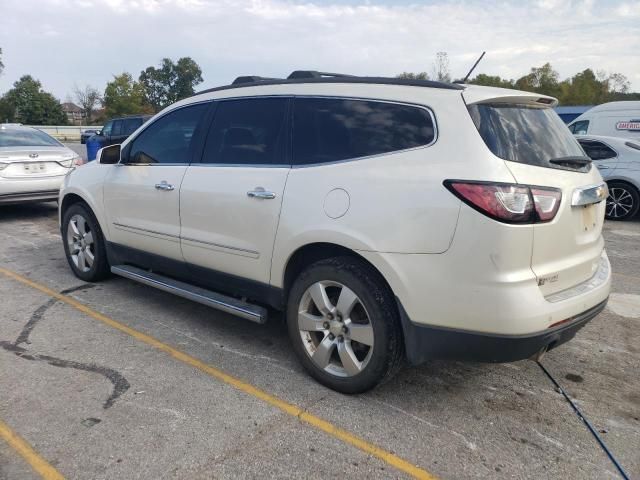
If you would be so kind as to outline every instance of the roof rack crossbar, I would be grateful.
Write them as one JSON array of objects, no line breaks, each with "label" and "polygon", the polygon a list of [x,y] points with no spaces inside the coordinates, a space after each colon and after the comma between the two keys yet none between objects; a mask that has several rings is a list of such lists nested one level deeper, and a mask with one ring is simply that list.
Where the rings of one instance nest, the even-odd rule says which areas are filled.
[{"label": "roof rack crossbar", "polygon": [[251,76],[240,76],[235,79],[230,85],[235,85],[249,83],[253,83],[263,81],[272,81],[283,80],[279,78],[273,78],[257,76],[249,75]]},{"label": "roof rack crossbar", "polygon": [[323,72],[310,70],[296,70],[291,73],[286,79],[301,79],[331,77],[353,77],[353,75],[338,73]]}]

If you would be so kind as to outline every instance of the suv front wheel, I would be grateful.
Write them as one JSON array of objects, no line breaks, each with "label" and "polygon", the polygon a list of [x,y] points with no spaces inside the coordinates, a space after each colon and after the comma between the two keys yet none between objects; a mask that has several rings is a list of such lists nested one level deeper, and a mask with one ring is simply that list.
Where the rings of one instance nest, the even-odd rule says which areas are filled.
[{"label": "suv front wheel", "polygon": [[350,257],[340,257],[317,262],[302,272],[295,281],[290,291],[287,308],[287,321],[289,333],[295,351],[303,365],[314,378],[326,386],[343,393],[360,393],[372,388],[395,373],[401,365],[403,355],[402,336],[394,297],[376,272],[364,262]]},{"label": "suv front wheel", "polygon": [[83,281],[93,282],[104,278],[110,273],[106,255],[104,238],[99,225],[89,208],[82,203],[75,203],[63,213],[62,232],[65,253],[69,264],[74,274]]}]

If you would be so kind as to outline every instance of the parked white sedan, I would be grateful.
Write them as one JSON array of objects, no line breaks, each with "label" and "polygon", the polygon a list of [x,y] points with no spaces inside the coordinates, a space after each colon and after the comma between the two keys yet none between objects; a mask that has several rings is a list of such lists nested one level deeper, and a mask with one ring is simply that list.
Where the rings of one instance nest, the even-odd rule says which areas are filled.
[{"label": "parked white sedan", "polygon": [[7,124],[0,124],[0,204],[18,203],[36,201],[50,201],[57,200],[58,194],[63,178],[74,166],[82,163],[82,159],[73,151],[42,131],[29,127]]},{"label": "parked white sedan", "polygon": [[615,137],[591,135],[579,135],[577,139],[587,155],[591,158],[603,177],[607,181],[609,192],[606,209],[606,218],[612,220],[625,220],[633,218],[638,212],[640,208],[640,141]]}]

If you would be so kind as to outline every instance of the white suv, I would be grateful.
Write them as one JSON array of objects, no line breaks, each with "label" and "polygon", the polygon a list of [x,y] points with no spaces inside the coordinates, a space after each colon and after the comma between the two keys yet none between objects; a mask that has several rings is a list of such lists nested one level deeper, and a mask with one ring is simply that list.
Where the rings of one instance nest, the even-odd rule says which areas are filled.
[{"label": "white suv", "polygon": [[270,308],[284,311],[294,351],[311,375],[329,387],[346,393],[363,392],[393,374],[405,359],[414,365],[435,357],[501,362],[529,358],[567,341],[603,309],[609,295],[611,274],[601,234],[607,191],[601,177],[553,109],[554,98],[511,90],[424,81],[360,77],[297,71],[287,79],[239,78],[231,85],[205,91],[165,109],[120,144],[102,149],[97,162],[78,168],[67,177],[60,194],[60,221],[65,252],[73,272],[84,281],[96,281],[111,272],[257,322],[265,322]]}]

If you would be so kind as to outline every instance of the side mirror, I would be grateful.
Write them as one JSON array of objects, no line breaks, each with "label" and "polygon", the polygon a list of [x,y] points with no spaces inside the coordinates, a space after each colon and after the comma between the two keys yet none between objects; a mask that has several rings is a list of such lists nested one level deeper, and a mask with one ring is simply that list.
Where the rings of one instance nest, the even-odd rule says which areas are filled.
[{"label": "side mirror", "polygon": [[97,159],[100,164],[116,164],[120,161],[121,151],[121,145],[118,144],[114,145],[108,146],[99,150],[97,154]]}]

